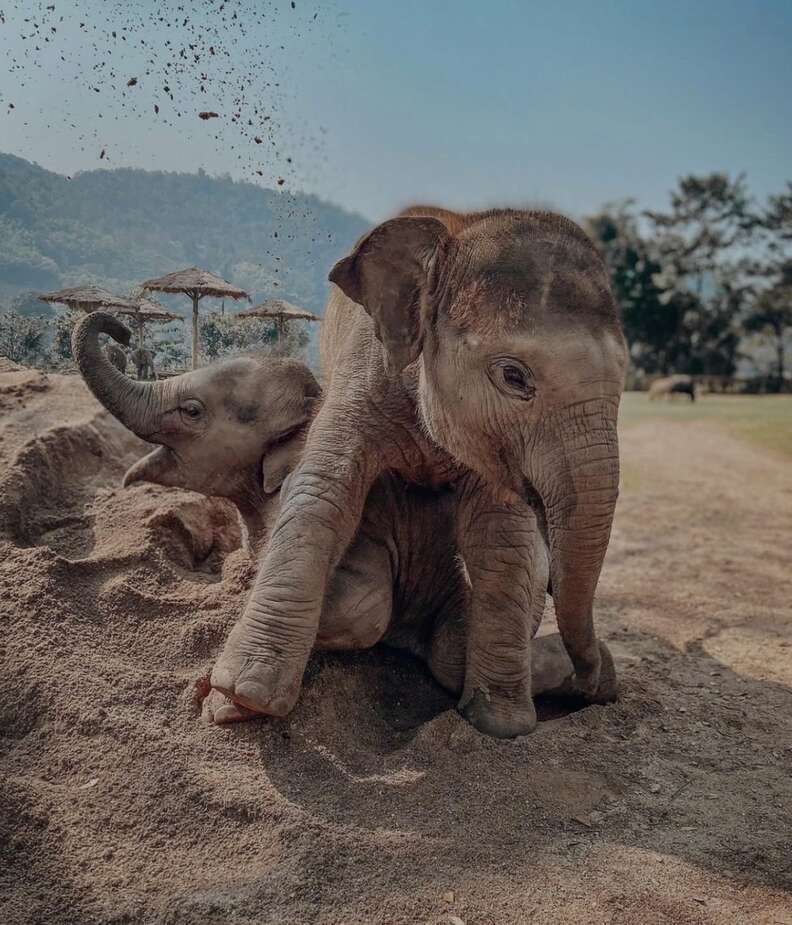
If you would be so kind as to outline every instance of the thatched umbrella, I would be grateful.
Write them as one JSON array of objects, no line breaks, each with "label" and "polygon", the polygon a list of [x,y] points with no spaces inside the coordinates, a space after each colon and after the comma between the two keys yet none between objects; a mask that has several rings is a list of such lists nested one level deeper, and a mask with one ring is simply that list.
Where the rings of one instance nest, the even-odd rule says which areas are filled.
[{"label": "thatched umbrella", "polygon": [[128,298],[117,296],[102,288],[93,286],[69,288],[49,293],[40,294],[37,299],[49,303],[57,303],[66,305],[71,309],[78,309],[86,312],[90,312],[101,309],[116,309],[133,307],[134,303]]},{"label": "thatched umbrella", "polygon": [[291,320],[306,320],[314,322],[321,322],[321,318],[308,310],[297,307],[284,300],[278,299],[270,299],[250,309],[241,312],[236,315],[237,318],[257,318],[274,319],[277,327],[279,338],[285,335],[287,322]]},{"label": "thatched umbrella", "polygon": [[147,290],[171,293],[184,293],[192,299],[193,306],[192,329],[192,363],[193,369],[197,368],[199,351],[198,330],[198,309],[199,301],[206,296],[218,298],[228,297],[233,299],[250,298],[246,292],[210,272],[193,267],[142,283],[142,288]]},{"label": "thatched umbrella", "polygon": [[142,349],[144,342],[144,325],[151,322],[167,323],[174,321],[184,321],[183,317],[169,311],[156,300],[145,298],[132,300],[133,304],[129,307],[116,309],[114,313],[128,316],[137,329],[138,337],[138,344]]}]

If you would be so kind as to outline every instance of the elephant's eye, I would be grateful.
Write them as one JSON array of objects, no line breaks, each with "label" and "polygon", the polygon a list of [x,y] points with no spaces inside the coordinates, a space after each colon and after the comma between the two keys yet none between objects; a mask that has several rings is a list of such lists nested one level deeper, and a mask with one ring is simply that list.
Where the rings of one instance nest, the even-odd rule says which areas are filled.
[{"label": "elephant's eye", "polygon": [[533,398],[536,390],[533,384],[533,378],[529,369],[518,361],[511,358],[499,358],[492,363],[489,370],[489,377],[499,390],[510,396],[526,400]]},{"label": "elephant's eye", "polygon": [[198,400],[187,400],[180,407],[181,412],[189,421],[197,421],[203,416],[204,410],[203,406]]}]

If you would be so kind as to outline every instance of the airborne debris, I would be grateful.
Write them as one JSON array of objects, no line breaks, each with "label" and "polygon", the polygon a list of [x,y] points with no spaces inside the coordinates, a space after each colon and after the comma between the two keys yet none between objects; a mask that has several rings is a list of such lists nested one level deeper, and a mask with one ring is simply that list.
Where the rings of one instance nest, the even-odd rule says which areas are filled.
[{"label": "airborne debris", "polygon": [[[57,0],[32,5],[29,0],[0,0],[0,21],[18,26],[23,52],[11,58],[9,72],[15,75],[21,93],[34,76],[60,87],[64,74],[70,75],[69,90],[60,96],[60,105],[48,113],[47,131],[60,132],[65,144],[102,162],[118,155],[116,139],[107,134],[112,123],[132,119],[144,129],[125,142],[123,158],[130,165],[157,156],[146,143],[145,123],[156,116],[155,130],[163,142],[168,131],[176,130],[182,138],[191,131],[214,141],[218,159],[235,178],[273,187],[284,193],[280,219],[314,219],[308,206],[297,216],[284,187],[295,188],[314,180],[312,168],[321,158],[323,128],[318,125],[296,127],[286,114],[288,98],[300,81],[286,80],[291,63],[299,59],[302,42],[315,35],[319,4],[302,4],[300,18],[289,15],[297,6],[296,0],[283,4],[263,4],[258,0],[204,0],[200,18],[184,0],[176,0],[176,16],[164,10],[169,4],[148,10],[117,0],[99,5],[90,18],[55,16]],[[273,40],[276,19],[288,27],[288,39]],[[218,125],[207,132],[191,121],[195,112],[202,123],[218,118]],[[9,104],[10,89],[2,105],[10,117],[21,104]],[[88,96],[91,101],[77,112],[74,106]],[[308,175],[299,177],[295,163],[301,163]],[[52,59],[39,54],[43,46],[53,52]],[[289,157],[282,145],[288,132]],[[310,236],[305,246],[312,248],[316,241]],[[309,157],[297,157],[300,147]]]}]

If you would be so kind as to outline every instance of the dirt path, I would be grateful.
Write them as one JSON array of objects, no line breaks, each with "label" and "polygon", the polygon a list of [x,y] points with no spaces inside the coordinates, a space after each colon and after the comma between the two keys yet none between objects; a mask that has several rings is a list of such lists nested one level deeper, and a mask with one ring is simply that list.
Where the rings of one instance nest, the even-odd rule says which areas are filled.
[{"label": "dirt path", "polygon": [[624,490],[599,596],[598,623],[617,656],[624,690],[618,704],[566,713],[559,705],[543,705],[545,720],[534,735],[506,744],[477,736],[417,664],[387,650],[314,659],[300,705],[288,721],[219,729],[201,723],[192,684],[207,669],[241,603],[251,572],[227,509],[190,494],[141,485],[120,491],[119,476],[142,449],[75,387],[53,377],[46,394],[21,384],[10,411],[3,405],[0,433],[17,435],[13,451],[0,456],[0,508],[22,498],[26,516],[0,526],[0,587],[4,624],[0,650],[0,921],[10,925],[127,923],[460,925],[655,923],[792,923],[792,612],[791,605],[792,475],[789,462],[736,441],[710,426],[647,421],[623,432]]}]

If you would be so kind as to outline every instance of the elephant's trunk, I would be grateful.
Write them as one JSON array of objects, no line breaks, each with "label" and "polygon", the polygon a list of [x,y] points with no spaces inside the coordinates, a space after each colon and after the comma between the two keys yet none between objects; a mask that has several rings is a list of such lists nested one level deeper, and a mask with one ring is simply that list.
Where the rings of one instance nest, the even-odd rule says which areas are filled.
[{"label": "elephant's trunk", "polygon": [[541,501],[541,510],[549,548],[551,581],[558,625],[578,674],[598,673],[599,657],[593,624],[593,599],[609,540],[618,492],[619,462],[616,426],[618,399],[601,398],[577,404],[554,417],[541,441],[548,450],[530,468],[530,480]]},{"label": "elephant's trunk", "polygon": [[130,379],[113,366],[100,348],[98,338],[101,333],[109,335],[124,346],[129,345],[131,333],[115,316],[102,312],[93,312],[81,319],[72,332],[72,351],[76,362],[89,388],[100,402],[124,425],[143,439],[159,443],[154,436],[162,409],[164,383],[141,382]]}]

